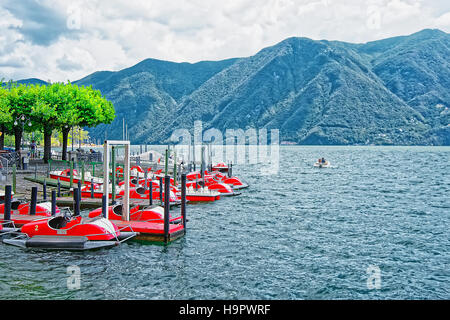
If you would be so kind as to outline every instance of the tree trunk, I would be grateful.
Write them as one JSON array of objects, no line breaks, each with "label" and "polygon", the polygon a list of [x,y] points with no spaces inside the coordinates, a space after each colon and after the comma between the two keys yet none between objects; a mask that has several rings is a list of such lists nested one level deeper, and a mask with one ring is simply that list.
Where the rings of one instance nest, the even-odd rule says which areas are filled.
[{"label": "tree trunk", "polygon": [[17,127],[14,129],[15,141],[15,150],[16,152],[20,151],[21,147],[22,133],[22,129]]},{"label": "tree trunk", "polygon": [[62,160],[67,160],[67,152],[68,136],[70,131],[70,127],[68,128],[66,128],[62,129],[63,144],[62,147]]},{"label": "tree trunk", "polygon": [[46,129],[44,129],[44,159],[43,157],[44,163],[48,163],[48,160],[51,159],[51,140],[52,130]]},{"label": "tree trunk", "polygon": [[6,129],[4,125],[2,125],[1,128],[0,145],[0,150],[4,150],[5,136],[6,133],[5,130]]}]

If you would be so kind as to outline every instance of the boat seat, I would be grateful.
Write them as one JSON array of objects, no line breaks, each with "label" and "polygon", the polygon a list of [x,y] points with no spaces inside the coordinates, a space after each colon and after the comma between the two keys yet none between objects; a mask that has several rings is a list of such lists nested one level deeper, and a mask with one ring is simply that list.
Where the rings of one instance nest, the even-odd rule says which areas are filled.
[{"label": "boat seat", "polygon": [[118,205],[113,208],[113,213],[120,216],[122,215],[123,207],[122,205]]},{"label": "boat seat", "polygon": [[63,216],[58,216],[51,219],[48,222],[48,224],[49,226],[54,229],[60,229],[65,227],[67,223],[67,221],[65,217]]},{"label": "boat seat", "polygon": [[136,191],[136,193],[143,195],[145,194],[145,191],[143,187],[139,187],[135,189]]},{"label": "boat seat", "polygon": [[19,200],[13,200],[11,203],[11,209],[13,210],[17,210],[19,207],[21,203]]}]

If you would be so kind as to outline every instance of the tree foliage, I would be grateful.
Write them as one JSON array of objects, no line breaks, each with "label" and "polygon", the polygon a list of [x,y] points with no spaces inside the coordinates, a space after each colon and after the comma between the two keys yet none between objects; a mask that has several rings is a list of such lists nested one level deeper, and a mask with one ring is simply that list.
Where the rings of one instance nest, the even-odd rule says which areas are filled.
[{"label": "tree foliage", "polygon": [[16,140],[21,138],[22,130],[30,132],[38,130],[44,133],[44,160],[50,159],[51,135],[54,130],[62,131],[63,135],[63,143],[67,149],[67,138],[69,130],[73,126],[93,127],[103,123],[111,123],[115,116],[114,106],[101,95],[100,91],[92,89],[92,87],[79,86],[69,83],[56,83],[45,85],[33,84],[29,85],[10,83],[6,85],[0,84],[0,126],[16,132]]}]

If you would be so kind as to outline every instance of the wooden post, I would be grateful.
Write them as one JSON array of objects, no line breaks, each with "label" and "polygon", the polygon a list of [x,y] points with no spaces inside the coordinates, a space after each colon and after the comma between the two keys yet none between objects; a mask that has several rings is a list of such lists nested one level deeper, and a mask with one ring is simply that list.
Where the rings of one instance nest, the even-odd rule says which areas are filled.
[{"label": "wooden post", "polygon": [[13,184],[12,186],[12,190],[15,194],[16,192],[16,164],[14,163],[12,167],[13,167],[13,171],[12,184]]},{"label": "wooden post", "polygon": [[51,215],[54,216],[56,215],[56,192],[57,191],[53,190],[51,192]]},{"label": "wooden post", "polygon": [[78,188],[74,188],[73,193],[74,206],[73,208],[74,212],[74,216],[78,216],[80,215],[80,211],[79,194],[79,190]]},{"label": "wooden post", "polygon": [[170,209],[170,202],[169,204],[170,196],[170,176],[166,175],[165,178],[164,189],[164,243],[168,243],[169,237],[169,229]]},{"label": "wooden post", "polygon": [[46,180],[44,177],[43,186],[43,200],[47,200],[47,187]]},{"label": "wooden post", "polygon": [[37,187],[32,187],[31,200],[29,211],[30,216],[31,215],[35,215],[36,214],[37,196]]},{"label": "wooden post", "polygon": [[61,195],[61,191],[60,193],[61,188],[61,184],[60,179],[58,176],[57,183],[57,196],[60,197]]},{"label": "wooden post", "polygon": [[186,233],[186,175],[184,172],[181,176],[181,214],[183,223],[184,233]]},{"label": "wooden post", "polygon": [[6,185],[5,188],[5,196],[4,215],[4,222],[9,222],[11,219],[11,199],[12,189],[11,185]]},{"label": "wooden post", "polygon": [[106,212],[106,208],[107,200],[106,195],[102,195],[102,215],[105,219],[107,217]]}]

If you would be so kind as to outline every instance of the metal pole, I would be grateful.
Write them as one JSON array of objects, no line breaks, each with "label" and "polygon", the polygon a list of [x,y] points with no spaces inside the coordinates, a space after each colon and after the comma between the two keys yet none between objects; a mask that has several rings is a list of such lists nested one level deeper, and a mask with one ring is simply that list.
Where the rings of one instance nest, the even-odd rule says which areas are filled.
[{"label": "metal pole", "polygon": [[16,165],[14,162],[13,167],[13,174],[12,185],[13,183],[12,188],[13,192],[16,193]]},{"label": "metal pole", "polygon": [[168,149],[166,149],[165,152],[165,175],[168,175]]},{"label": "metal pole", "polygon": [[57,191],[53,190],[51,192],[51,215],[54,216],[56,215],[56,192]]},{"label": "metal pole", "polygon": [[47,200],[47,188],[46,179],[44,179],[43,184],[43,200]]},{"label": "metal pole", "polygon": [[32,187],[31,200],[29,212],[30,215],[35,215],[36,213],[37,195],[37,187]]},{"label": "metal pole", "polygon": [[167,243],[169,239],[169,229],[170,209],[169,201],[170,197],[170,176],[166,175],[165,177],[165,181],[164,188],[165,189],[164,194],[164,243]]},{"label": "metal pole", "polygon": [[176,157],[176,153],[174,153],[174,162],[173,177],[175,185],[177,184],[177,166]]},{"label": "metal pole", "polygon": [[4,222],[9,222],[11,219],[11,197],[12,189],[11,185],[6,185],[5,188],[5,198],[4,217]]},{"label": "metal pole", "polygon": [[186,175],[184,172],[181,176],[181,211],[182,219],[183,223],[184,233],[186,233]]},{"label": "metal pole", "polygon": [[74,165],[73,161],[70,161],[70,188],[74,187],[73,186],[73,171]]},{"label": "metal pole", "polygon": [[79,216],[80,214],[79,196],[79,190],[78,188],[74,188],[73,192],[74,208],[73,207],[74,212],[74,216]]},{"label": "metal pole", "polygon": [[148,177],[148,173],[145,169],[144,176],[144,190],[145,192],[148,188],[147,187],[147,181],[148,183],[147,179]]},{"label": "metal pole", "polygon": [[94,181],[92,177],[91,179],[91,187],[90,185],[91,189],[91,198],[94,198],[94,182],[92,181]]},{"label": "metal pole", "polygon": [[160,204],[164,203],[163,202],[163,195],[162,197],[163,191],[163,178],[161,177],[157,178],[159,179],[160,191],[159,196]]},{"label": "metal pole", "polygon": [[103,189],[104,195],[106,202],[105,206],[106,206],[104,213],[105,214],[105,218],[108,218],[108,209],[109,189],[109,160],[110,162],[109,155],[109,151],[108,149],[109,145],[107,141],[105,141],[104,146],[104,164],[103,185]]},{"label": "metal pole", "polygon": [[107,218],[107,199],[105,195],[102,195],[102,216],[105,218]]},{"label": "metal pole", "polygon": [[112,178],[111,182],[112,186],[112,204],[116,203],[115,202],[115,194],[116,188],[115,190],[116,179],[115,172],[116,168],[115,159],[115,148],[113,145],[111,148],[112,151],[111,152],[112,172]]},{"label": "metal pole", "polygon": [[60,197],[61,195],[61,191],[60,193],[61,188],[61,184],[60,179],[58,176],[57,183],[57,196]]},{"label": "metal pole", "polygon": [[82,174],[81,181],[84,185],[85,179],[85,166],[84,162],[82,162],[81,168],[82,170]]},{"label": "metal pole", "polygon": [[153,182],[151,179],[149,183],[150,184],[149,187],[149,205],[152,206],[153,204]]}]

